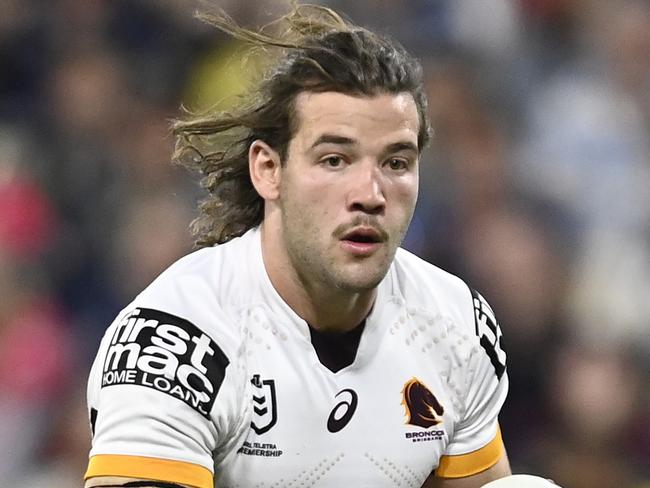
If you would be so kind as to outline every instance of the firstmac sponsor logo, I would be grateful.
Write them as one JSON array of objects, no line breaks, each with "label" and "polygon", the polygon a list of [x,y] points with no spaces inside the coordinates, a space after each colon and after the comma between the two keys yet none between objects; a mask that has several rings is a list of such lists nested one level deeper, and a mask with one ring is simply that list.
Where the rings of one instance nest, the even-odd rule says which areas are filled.
[{"label": "firstmac sponsor logo", "polygon": [[208,419],[216,396],[224,377],[225,370],[229,362],[224,353],[214,341],[189,321],[161,311],[144,308],[138,308],[124,318],[118,325],[114,332],[106,355],[102,378],[102,387],[121,384],[131,384],[152,388],[178,398]]}]

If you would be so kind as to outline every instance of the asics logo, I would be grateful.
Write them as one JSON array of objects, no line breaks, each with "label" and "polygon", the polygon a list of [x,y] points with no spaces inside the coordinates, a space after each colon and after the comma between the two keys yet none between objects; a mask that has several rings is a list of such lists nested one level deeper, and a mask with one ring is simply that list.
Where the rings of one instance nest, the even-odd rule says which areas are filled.
[{"label": "asics logo", "polygon": [[327,428],[329,432],[334,433],[338,432],[344,428],[351,420],[356,410],[358,402],[358,395],[353,389],[345,389],[336,394],[335,398],[343,396],[341,400],[335,405],[330,414],[327,423]]}]

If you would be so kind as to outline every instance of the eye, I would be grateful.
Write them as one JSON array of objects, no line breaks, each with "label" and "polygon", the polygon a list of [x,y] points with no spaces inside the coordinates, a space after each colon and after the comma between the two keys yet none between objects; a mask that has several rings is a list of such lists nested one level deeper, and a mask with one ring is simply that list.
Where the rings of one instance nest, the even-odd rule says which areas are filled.
[{"label": "eye", "polygon": [[400,158],[390,158],[386,163],[389,168],[394,171],[403,171],[407,169],[408,169],[409,165],[408,161],[404,159]]},{"label": "eye", "polygon": [[333,168],[337,168],[341,166],[342,166],[343,162],[344,162],[342,157],[337,155],[330,155],[320,160],[320,163],[328,167]]}]

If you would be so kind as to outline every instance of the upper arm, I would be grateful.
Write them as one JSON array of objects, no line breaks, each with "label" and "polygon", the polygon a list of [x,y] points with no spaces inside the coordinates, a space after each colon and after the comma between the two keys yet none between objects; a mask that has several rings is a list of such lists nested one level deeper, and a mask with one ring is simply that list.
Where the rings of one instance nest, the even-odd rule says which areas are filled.
[{"label": "upper arm", "polygon": [[505,369],[505,357],[500,344],[501,332],[491,308],[478,293],[472,291],[471,296],[472,300],[471,315],[467,313],[465,322],[475,335],[475,344],[467,358],[466,367],[460,370],[455,381],[464,385],[464,394],[458,420],[455,424],[447,446],[435,471],[437,477],[447,479],[471,479],[475,476],[490,476],[507,466],[507,459],[498,423],[498,417],[508,391],[508,379]]},{"label": "upper arm", "polygon": [[86,478],[90,486],[98,486],[98,480],[117,476],[124,484],[129,479],[176,483],[183,487],[213,488],[213,453],[219,445],[228,440],[238,425],[238,390],[229,385],[242,382],[231,376],[237,368],[228,368],[229,360],[219,345],[202,329],[185,318],[150,308],[136,307],[130,309],[112,324],[103,340],[89,380],[88,399],[91,415],[93,438]]},{"label": "upper arm", "polygon": [[509,462],[504,450],[497,463],[486,470],[470,476],[458,478],[445,478],[437,477],[433,473],[425,483],[422,488],[479,488],[489,482],[502,478],[511,474]]}]

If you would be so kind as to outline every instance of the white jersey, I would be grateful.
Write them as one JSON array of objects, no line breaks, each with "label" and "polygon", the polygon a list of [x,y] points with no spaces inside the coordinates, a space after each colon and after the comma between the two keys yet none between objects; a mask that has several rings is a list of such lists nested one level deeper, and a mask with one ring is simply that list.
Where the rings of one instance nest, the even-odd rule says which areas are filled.
[{"label": "white jersey", "polygon": [[444,477],[468,476],[495,465],[503,450],[496,419],[507,392],[506,358],[500,346],[501,332],[487,303],[459,279],[401,249],[378,289],[377,300],[365,323],[354,361],[336,372],[322,365],[310,339],[309,326],[282,299],[272,285],[263,265],[259,228],[227,243],[198,251],[179,260],[150,285],[118,317],[105,334],[89,378],[88,399],[94,436],[87,477],[111,475],[159,480],[199,487],[421,487],[432,472]]}]

